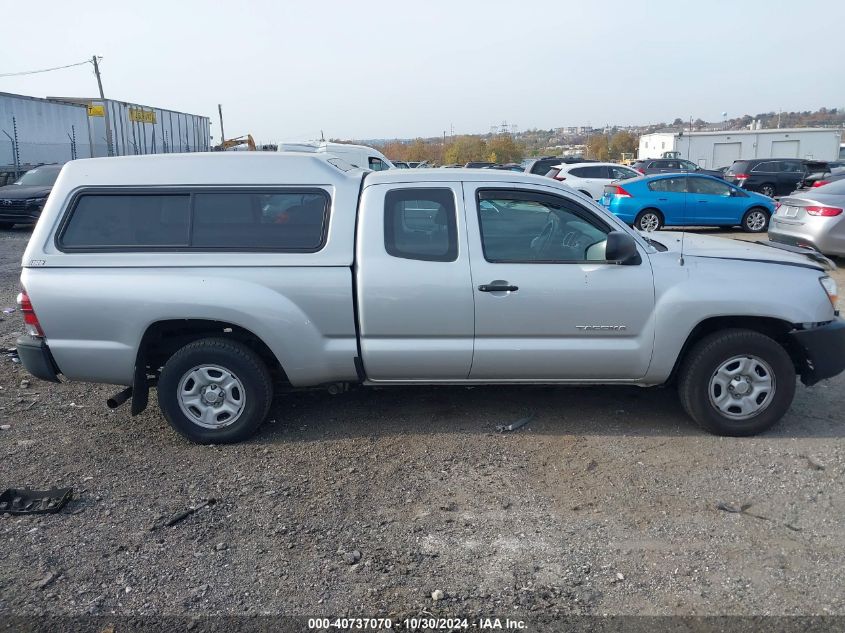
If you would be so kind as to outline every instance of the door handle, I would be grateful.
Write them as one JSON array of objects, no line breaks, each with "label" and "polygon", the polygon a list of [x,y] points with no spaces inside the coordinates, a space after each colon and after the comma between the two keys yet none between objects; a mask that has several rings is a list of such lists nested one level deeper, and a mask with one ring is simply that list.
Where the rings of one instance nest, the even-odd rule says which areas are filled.
[{"label": "door handle", "polygon": [[482,292],[514,292],[518,290],[518,286],[513,285],[497,284],[486,284],[478,286],[478,290]]}]

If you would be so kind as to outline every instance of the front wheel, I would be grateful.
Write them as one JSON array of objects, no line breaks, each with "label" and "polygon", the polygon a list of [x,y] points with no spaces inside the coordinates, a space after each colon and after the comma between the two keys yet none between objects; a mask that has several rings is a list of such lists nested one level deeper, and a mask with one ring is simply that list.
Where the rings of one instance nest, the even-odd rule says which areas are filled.
[{"label": "front wheel", "polygon": [[714,333],[699,341],[687,355],[681,368],[678,389],[682,405],[688,414],[704,429],[715,434],[733,436],[750,436],[764,431],[781,419],[791,405],[795,391],[796,373],[791,358],[781,345],[766,335],[751,330],[731,329]]},{"label": "front wheel", "polygon": [[759,208],[755,208],[747,211],[742,218],[742,227],[744,231],[751,233],[760,233],[767,230],[769,222],[769,215],[767,211]]},{"label": "front wheel", "polygon": [[186,345],[177,351],[164,365],[157,387],[160,408],[174,429],[192,441],[200,443],[229,443],[244,440],[253,434],[266,417],[272,400],[272,382],[268,369],[257,353],[242,343],[222,338],[205,338]]}]

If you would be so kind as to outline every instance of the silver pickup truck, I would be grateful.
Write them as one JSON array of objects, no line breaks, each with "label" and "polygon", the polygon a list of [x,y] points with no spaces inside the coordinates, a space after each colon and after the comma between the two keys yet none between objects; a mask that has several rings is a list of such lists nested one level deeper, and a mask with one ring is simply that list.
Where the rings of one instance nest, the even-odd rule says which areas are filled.
[{"label": "silver pickup truck", "polygon": [[275,389],[322,387],[333,393],[352,385],[467,384],[500,383],[677,385],[684,410],[707,431],[748,436],[773,425],[791,405],[798,376],[809,385],[845,369],[845,325],[835,310],[837,286],[824,272],[833,265],[813,251],[664,232],[645,238],[586,197],[551,179],[495,170],[361,170],[332,157],[291,153],[222,153],[95,159],[69,162],[62,170],[24,254],[20,303],[28,332],[17,343],[23,365],[38,378],[110,383],[127,387],[110,400],[111,407],[130,399],[133,415],[147,407],[149,388],[155,385],[161,410],[177,431],[198,442],[233,442],[250,436],[266,417]]}]

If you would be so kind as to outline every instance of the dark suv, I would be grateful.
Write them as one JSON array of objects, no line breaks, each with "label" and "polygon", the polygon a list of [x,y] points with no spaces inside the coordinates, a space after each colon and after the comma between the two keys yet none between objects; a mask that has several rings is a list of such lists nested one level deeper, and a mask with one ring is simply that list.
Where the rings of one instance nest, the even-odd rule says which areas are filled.
[{"label": "dark suv", "polygon": [[722,178],[724,174],[718,170],[711,170],[705,169],[688,160],[680,159],[642,159],[636,161],[631,167],[645,175],[649,175],[661,173],[695,173],[701,175],[707,175]]},{"label": "dark suv", "polygon": [[769,197],[787,195],[796,189],[801,181],[808,175],[809,171],[806,161],[801,159],[785,159],[769,158],[765,159],[741,160],[735,161],[727,171],[724,177],[727,181],[745,189],[758,192]]},{"label": "dark suv", "polygon": [[63,166],[49,164],[36,167],[28,171],[12,184],[0,188],[0,229],[7,229],[12,228],[14,224],[35,224],[57,178]]}]

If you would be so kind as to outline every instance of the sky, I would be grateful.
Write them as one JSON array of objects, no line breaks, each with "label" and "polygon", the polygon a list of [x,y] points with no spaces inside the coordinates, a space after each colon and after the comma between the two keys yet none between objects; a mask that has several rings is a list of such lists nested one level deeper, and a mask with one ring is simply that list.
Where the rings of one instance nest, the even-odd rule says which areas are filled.
[{"label": "sky", "polygon": [[[348,139],[408,138],[483,132],[505,121],[521,130],[575,125],[644,124],[691,117],[711,120],[769,111],[845,107],[845,66],[842,62],[841,26],[845,21],[845,2],[804,0],[796,17],[807,25],[794,25],[795,0],[621,1],[466,0],[384,1],[145,0],[141,2],[70,3],[65,0],[0,0],[0,13],[6,26],[0,39],[0,74],[61,66],[100,56],[105,97],[209,116],[214,137],[219,140],[218,103],[222,104],[227,138],[250,133],[261,142],[308,140],[321,137]],[[91,64],[29,76],[0,77],[0,92],[42,96],[96,97],[98,89]]]}]

